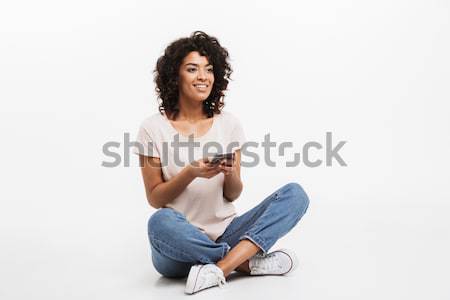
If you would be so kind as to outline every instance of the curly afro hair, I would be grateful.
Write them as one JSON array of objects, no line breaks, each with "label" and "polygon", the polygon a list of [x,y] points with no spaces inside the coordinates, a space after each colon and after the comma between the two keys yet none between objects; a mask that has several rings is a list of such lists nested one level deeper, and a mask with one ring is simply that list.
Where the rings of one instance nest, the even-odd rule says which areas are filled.
[{"label": "curly afro hair", "polygon": [[159,104],[159,111],[162,115],[164,111],[172,120],[179,114],[178,101],[179,93],[178,89],[179,69],[182,61],[191,51],[197,51],[201,56],[205,56],[213,67],[214,77],[214,83],[210,95],[203,102],[203,111],[209,118],[214,116],[215,113],[219,114],[224,105],[223,100],[225,96],[224,92],[227,88],[232,70],[228,60],[229,55],[227,50],[221,46],[216,38],[208,35],[201,31],[194,31],[190,37],[177,39],[169,45],[165,50],[163,55],[158,59],[154,73],[154,81],[156,85],[155,89],[158,97],[161,101]]}]

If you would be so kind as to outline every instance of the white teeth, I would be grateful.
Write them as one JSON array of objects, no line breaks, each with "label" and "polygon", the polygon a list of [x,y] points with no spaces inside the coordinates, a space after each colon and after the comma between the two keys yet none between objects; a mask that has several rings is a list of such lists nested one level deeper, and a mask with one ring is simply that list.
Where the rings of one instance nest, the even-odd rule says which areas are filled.
[{"label": "white teeth", "polygon": [[194,85],[195,87],[199,87],[206,88],[206,85]]}]

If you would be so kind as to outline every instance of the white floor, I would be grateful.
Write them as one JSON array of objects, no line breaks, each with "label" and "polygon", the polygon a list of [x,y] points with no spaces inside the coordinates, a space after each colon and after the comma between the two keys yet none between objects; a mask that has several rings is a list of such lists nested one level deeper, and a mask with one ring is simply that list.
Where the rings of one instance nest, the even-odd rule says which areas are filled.
[{"label": "white floor", "polygon": [[[391,1],[258,1],[258,6],[248,1],[208,1],[206,5],[193,5],[192,1],[26,1],[2,1],[0,8],[0,138],[0,300],[124,300],[185,299],[183,280],[168,280],[159,276],[151,264],[146,228],[150,210],[145,200],[144,188],[136,157],[131,159],[131,167],[125,167],[125,133],[134,139],[143,119],[158,111],[152,72],[158,58],[169,43],[196,30],[203,30],[217,37],[229,51],[233,72],[224,107],[240,119],[248,141],[258,142],[259,166],[242,170],[244,191],[237,203],[240,208],[253,206],[283,184],[292,181],[301,182],[311,199],[309,211],[297,227],[274,246],[294,248],[300,258],[300,269],[286,277],[232,277],[226,289],[213,288],[193,296],[199,299],[221,299],[396,300],[450,300],[450,155],[450,88],[450,2],[443,0]],[[320,142],[323,148],[311,149],[311,160],[322,159],[321,167],[284,167],[287,162],[309,142]],[[269,132],[272,142],[292,142],[293,148],[286,148],[286,156],[271,155],[277,168],[264,164],[262,143]],[[326,132],[332,132],[334,147],[340,141],[347,141],[340,153],[348,166],[326,165]],[[114,168],[101,167],[102,162],[113,162],[103,147],[111,142],[122,145],[109,150],[121,155],[121,164]]]},{"label": "white floor", "polygon": [[[195,295],[196,298],[215,297],[257,297],[261,299],[274,299],[282,294],[286,299],[449,299],[450,258],[448,206],[369,205],[365,204],[357,205],[323,206],[313,202],[308,213],[297,227],[277,243],[275,247],[290,247],[296,250],[300,259],[300,267],[292,275],[277,277],[248,277],[235,274],[230,277],[226,289],[212,288]],[[145,219],[125,217],[118,221],[119,212],[102,212],[104,219],[117,220],[117,225],[111,226],[102,225],[86,230],[89,224],[93,224],[94,213],[79,219],[79,226],[63,226],[58,228],[44,217],[32,228],[3,228],[0,255],[0,299],[7,299],[147,299],[175,299],[184,297],[184,280],[171,280],[159,276],[150,263],[145,232]]]}]

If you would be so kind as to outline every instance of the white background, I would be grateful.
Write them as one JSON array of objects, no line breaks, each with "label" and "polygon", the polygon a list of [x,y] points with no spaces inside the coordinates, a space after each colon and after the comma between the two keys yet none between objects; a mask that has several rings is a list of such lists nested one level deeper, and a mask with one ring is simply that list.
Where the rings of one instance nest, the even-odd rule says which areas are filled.
[{"label": "white background", "polygon": [[[134,137],[141,121],[157,111],[152,73],[157,59],[170,42],[200,29],[216,37],[229,50],[234,71],[226,100],[226,109],[240,118],[248,139],[261,142],[265,133],[270,133],[274,142],[292,141],[297,153],[308,140],[324,143],[326,131],[331,131],[335,141],[348,141],[340,153],[349,166],[285,168],[283,164],[292,157],[276,157],[279,166],[271,168],[264,165],[243,169],[244,191],[236,203],[239,213],[248,210],[286,182],[299,182],[310,196],[311,204],[308,212],[296,228],[275,245],[295,249],[301,261],[300,268],[289,277],[234,278],[227,290],[213,289],[200,293],[197,297],[257,297],[268,300],[281,295],[288,299],[450,299],[448,280],[450,275],[449,156],[450,10],[448,1],[262,1],[170,1],[44,1],[17,1],[0,4],[1,189],[0,196],[0,299],[160,299],[167,297],[183,297],[184,281],[172,281],[160,277],[151,265],[145,223],[153,211],[146,202],[140,171],[133,155],[131,167],[103,168],[102,145],[109,141],[123,142],[124,131]],[[323,158],[323,152],[316,152],[315,158]]]}]

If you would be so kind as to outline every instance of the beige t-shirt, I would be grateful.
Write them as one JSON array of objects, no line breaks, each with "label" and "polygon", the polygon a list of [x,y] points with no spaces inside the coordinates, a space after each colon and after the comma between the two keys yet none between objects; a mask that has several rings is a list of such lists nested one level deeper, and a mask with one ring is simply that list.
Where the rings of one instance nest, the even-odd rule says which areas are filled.
[{"label": "beige t-shirt", "polygon": [[[204,135],[197,137],[180,135],[164,114],[157,113],[149,117],[142,122],[136,139],[142,146],[135,147],[135,153],[160,158],[162,167],[163,179],[167,181],[180,172],[190,162],[219,153],[232,152],[240,148],[246,140],[240,121],[229,112],[221,111],[220,115],[215,113],[213,122],[209,130]],[[166,205],[184,214],[189,222],[207,235],[214,242],[225,230],[237,214],[233,204],[224,198],[223,193],[224,174],[220,173],[212,178],[197,178],[192,181],[179,196]],[[173,143],[177,140],[181,143],[176,143],[178,147]],[[190,142],[191,146],[186,143]]]}]

